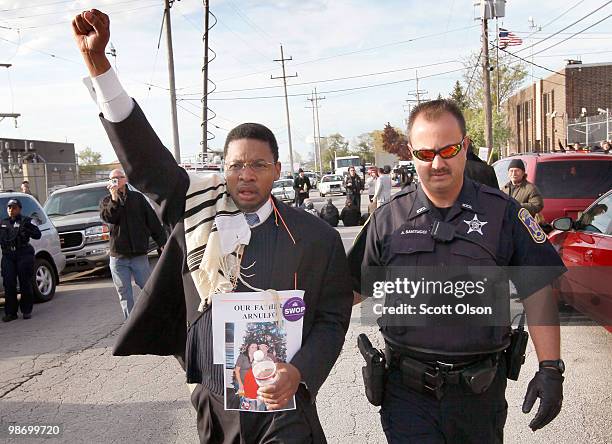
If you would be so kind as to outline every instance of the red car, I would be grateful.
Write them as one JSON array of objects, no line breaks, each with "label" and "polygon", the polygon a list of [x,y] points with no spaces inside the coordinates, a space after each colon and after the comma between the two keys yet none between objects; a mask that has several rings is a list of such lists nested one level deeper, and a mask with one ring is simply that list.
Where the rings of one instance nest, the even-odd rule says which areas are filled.
[{"label": "red car", "polygon": [[569,217],[563,217],[553,221],[554,231],[550,234],[549,239],[562,258],[568,270],[559,281],[556,289],[561,299],[569,305],[604,326],[608,331],[612,332],[612,285],[611,281],[612,271],[612,189],[598,199],[576,220]]},{"label": "red car", "polygon": [[612,155],[582,152],[567,152],[565,153],[529,153],[513,156],[499,160],[493,164],[500,188],[509,181],[508,176],[508,165],[511,160],[517,158],[522,159],[526,167],[527,179],[538,187],[544,199],[543,217],[549,223],[555,219],[566,216],[576,219],[579,212],[583,211],[597,198],[612,188]]}]

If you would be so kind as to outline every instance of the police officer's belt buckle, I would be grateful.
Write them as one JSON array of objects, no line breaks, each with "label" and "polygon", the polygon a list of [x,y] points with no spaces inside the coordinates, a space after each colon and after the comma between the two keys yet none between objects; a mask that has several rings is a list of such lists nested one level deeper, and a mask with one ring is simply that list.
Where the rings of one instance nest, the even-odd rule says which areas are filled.
[{"label": "police officer's belt buckle", "polygon": [[402,376],[402,381],[404,385],[416,391],[434,396],[438,400],[442,399],[443,393],[442,387],[444,383],[443,372],[440,371],[440,368],[423,363],[410,357],[405,356],[399,356],[399,365]]}]

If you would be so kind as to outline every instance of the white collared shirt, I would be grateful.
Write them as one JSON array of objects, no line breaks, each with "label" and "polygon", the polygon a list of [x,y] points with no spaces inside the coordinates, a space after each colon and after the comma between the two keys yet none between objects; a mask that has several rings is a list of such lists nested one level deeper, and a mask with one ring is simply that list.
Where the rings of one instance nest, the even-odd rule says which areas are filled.
[{"label": "white collared shirt", "polygon": [[259,222],[258,223],[251,226],[251,229],[256,227],[264,223],[271,214],[273,210],[272,205],[271,199],[268,199],[264,205],[255,212],[257,214],[259,218]]}]

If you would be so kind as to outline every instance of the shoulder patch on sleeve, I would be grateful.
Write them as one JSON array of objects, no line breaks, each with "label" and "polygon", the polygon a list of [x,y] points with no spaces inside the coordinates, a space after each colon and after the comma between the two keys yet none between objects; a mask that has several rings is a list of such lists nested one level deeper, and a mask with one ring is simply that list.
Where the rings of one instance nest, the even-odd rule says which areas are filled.
[{"label": "shoulder patch on sleeve", "polygon": [[535,242],[540,244],[546,241],[547,237],[539,225],[536,221],[531,215],[528,210],[524,208],[520,208],[518,212],[518,217],[519,219],[527,229],[530,235]]}]

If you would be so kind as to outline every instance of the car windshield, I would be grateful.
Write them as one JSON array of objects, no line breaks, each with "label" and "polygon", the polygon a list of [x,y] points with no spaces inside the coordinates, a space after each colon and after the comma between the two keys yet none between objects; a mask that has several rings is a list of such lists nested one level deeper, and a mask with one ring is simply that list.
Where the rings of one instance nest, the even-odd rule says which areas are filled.
[{"label": "car windshield", "polygon": [[279,188],[288,187],[292,187],[293,182],[290,180],[278,180],[280,181],[275,181],[273,184],[273,188]]},{"label": "car windshield", "polygon": [[62,216],[93,211],[99,211],[99,205],[101,200],[109,194],[108,190],[103,186],[100,187],[90,188],[54,193],[48,200],[45,205],[45,210],[48,216]]},{"label": "car windshield", "polygon": [[353,166],[359,166],[360,164],[360,160],[357,156],[356,158],[336,159],[336,164],[338,168],[343,168]]},{"label": "car windshield", "polygon": [[612,160],[564,160],[562,161],[538,162],[536,172],[536,184],[544,198],[567,198],[580,199],[595,198],[611,189],[612,189]]},{"label": "car windshield", "polygon": [[334,175],[332,176],[327,176],[323,177],[322,182],[329,182],[338,181],[342,181],[342,176],[338,175]]},{"label": "car windshield", "polygon": [[8,217],[7,209],[7,205],[8,201],[12,198],[16,198],[20,200],[22,207],[21,214],[25,216],[33,218],[36,222],[40,223],[44,223],[46,221],[45,217],[44,212],[36,202],[31,198],[23,196],[9,196],[5,197],[0,197],[0,220]]}]

